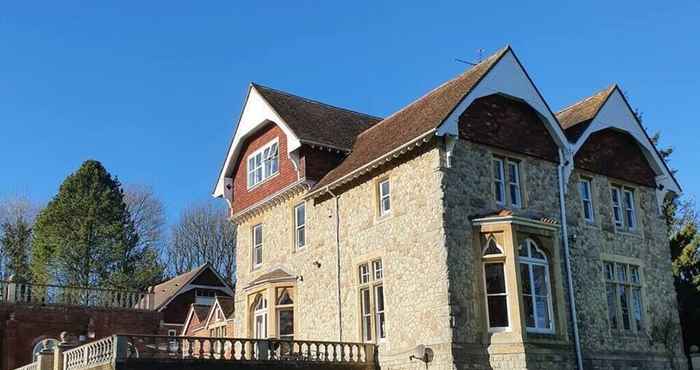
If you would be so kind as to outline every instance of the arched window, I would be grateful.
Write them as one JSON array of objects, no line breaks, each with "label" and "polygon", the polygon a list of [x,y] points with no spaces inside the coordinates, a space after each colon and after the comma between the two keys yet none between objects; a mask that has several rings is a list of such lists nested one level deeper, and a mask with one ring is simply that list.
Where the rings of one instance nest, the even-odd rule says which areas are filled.
[{"label": "arched window", "polygon": [[507,330],[509,326],[507,294],[504,266],[505,256],[502,249],[498,245],[492,236],[487,239],[486,245],[482,252],[486,301],[486,312],[489,331],[498,331]]},{"label": "arched window", "polygon": [[259,339],[267,339],[267,314],[268,316],[267,307],[267,301],[260,293],[255,299],[252,309],[253,313],[253,332],[254,338]]},{"label": "arched window", "polygon": [[532,239],[526,239],[519,247],[519,255],[518,259],[521,281],[521,291],[523,298],[524,309],[526,325],[527,330],[531,332],[552,333],[554,330],[554,326],[552,314],[552,301],[550,285],[550,280],[548,260],[546,255]]},{"label": "arched window", "polygon": [[32,353],[32,357],[35,361],[36,360],[39,353],[44,349],[53,350],[59,343],[58,339],[49,338],[41,341],[37,343],[36,344],[33,348]]},{"label": "arched window", "polygon": [[294,340],[294,309],[293,292],[292,288],[283,288],[279,290],[277,304],[277,332],[280,339]]}]

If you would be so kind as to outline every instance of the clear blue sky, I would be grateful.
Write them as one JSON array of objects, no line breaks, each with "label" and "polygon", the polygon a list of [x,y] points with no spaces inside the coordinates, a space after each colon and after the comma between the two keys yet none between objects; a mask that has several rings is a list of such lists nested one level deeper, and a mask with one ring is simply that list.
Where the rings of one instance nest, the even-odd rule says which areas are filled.
[{"label": "clear blue sky", "polygon": [[123,182],[151,185],[166,205],[171,223],[188,202],[207,200],[232,134],[250,80],[375,115],[387,115],[466,68],[453,58],[474,60],[480,47],[489,53],[510,42],[554,111],[613,82],[619,82],[651,131],[662,131],[662,144],[676,148],[671,162],[687,195],[700,195],[698,108],[700,104],[700,1],[644,2],[589,1],[515,2],[504,7],[505,2],[378,2],[347,2],[348,7],[324,2],[191,1],[7,2],[0,5],[0,197],[20,193],[45,202],[56,192],[62,180],[88,158],[98,159]]}]

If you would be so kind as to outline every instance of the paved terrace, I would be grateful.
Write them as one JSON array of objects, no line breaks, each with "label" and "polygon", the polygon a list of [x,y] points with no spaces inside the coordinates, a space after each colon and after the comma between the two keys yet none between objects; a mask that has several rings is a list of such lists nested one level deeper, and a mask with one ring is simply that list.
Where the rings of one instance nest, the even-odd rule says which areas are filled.
[{"label": "paved terrace", "polygon": [[150,370],[154,369],[175,370],[258,369],[361,370],[377,369],[376,346],[372,344],[313,341],[298,341],[265,339],[182,337],[173,337],[153,335],[115,335],[74,348],[63,343],[53,350],[42,351],[37,361],[15,370],[46,370],[50,369],[75,370]]}]

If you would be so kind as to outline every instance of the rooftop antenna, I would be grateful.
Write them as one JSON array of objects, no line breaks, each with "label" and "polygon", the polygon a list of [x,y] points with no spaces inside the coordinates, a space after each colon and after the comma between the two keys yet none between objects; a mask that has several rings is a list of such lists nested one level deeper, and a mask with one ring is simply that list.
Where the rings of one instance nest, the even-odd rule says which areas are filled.
[{"label": "rooftop antenna", "polygon": [[465,60],[457,58],[455,58],[455,61],[473,66],[474,66],[481,62],[483,58],[483,55],[485,51],[483,48],[479,48],[478,50],[477,48],[477,60],[476,62],[472,62]]}]

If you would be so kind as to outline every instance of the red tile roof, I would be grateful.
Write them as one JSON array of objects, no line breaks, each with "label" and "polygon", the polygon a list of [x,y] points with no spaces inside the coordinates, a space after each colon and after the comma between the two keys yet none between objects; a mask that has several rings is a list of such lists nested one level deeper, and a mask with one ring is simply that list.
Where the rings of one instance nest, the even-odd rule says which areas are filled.
[{"label": "red tile roof", "polygon": [[361,133],[356,139],[351,152],[341,163],[322,178],[313,189],[319,189],[332,184],[366,165],[387,155],[398,148],[419,138],[423,135],[437,129],[453,110],[510,48],[505,47],[452,80],[448,81],[412,103]]},{"label": "red tile roof", "polygon": [[351,149],[357,135],[383,119],[381,118],[330,105],[257,84],[253,83],[254,87],[289,126],[302,142],[313,144],[319,144],[347,151]]},{"label": "red tile roof", "polygon": [[563,109],[556,114],[556,117],[569,140],[575,142],[580,137],[612,93],[615,89],[617,85],[612,85],[604,89]]}]

